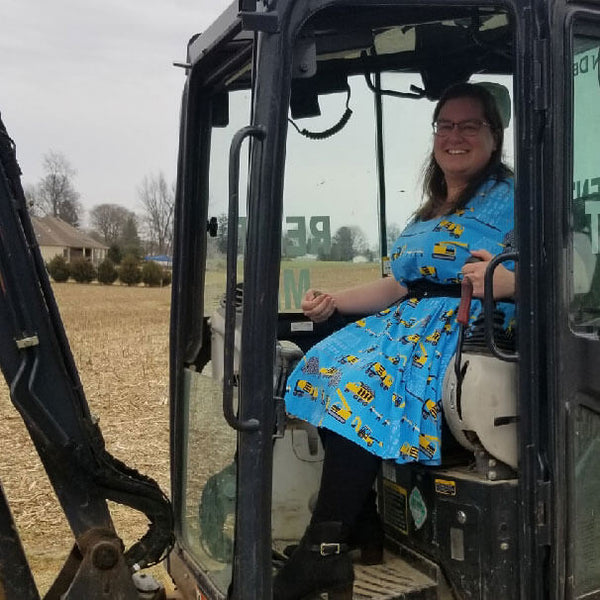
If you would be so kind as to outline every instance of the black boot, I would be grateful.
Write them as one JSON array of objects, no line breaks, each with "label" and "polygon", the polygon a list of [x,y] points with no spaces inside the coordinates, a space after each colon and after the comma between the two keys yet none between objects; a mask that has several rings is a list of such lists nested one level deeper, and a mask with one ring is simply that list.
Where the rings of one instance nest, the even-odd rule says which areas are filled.
[{"label": "black boot", "polygon": [[[384,532],[382,522],[377,509],[375,491],[371,490],[367,497],[359,514],[358,515],[354,524],[350,531],[348,542],[348,546],[351,551],[356,550],[360,550],[360,558],[359,562],[364,565],[374,565],[383,563],[384,541]],[[298,547],[298,544],[293,544],[286,547],[282,553],[289,558]]]},{"label": "black boot", "polygon": [[381,459],[357,444],[331,431],[325,431],[324,436],[325,456],[323,466],[323,471],[319,493],[312,519],[313,522],[340,521],[350,526],[350,545],[361,549],[361,561],[365,564],[377,564],[383,561],[383,530],[376,506],[376,496],[373,486],[381,464]]},{"label": "black boot", "polygon": [[304,535],[298,547],[276,576],[274,581],[273,600],[307,600],[321,593],[328,593],[328,600],[351,600],[354,576],[351,558],[348,554],[347,529],[339,522],[312,523]]}]

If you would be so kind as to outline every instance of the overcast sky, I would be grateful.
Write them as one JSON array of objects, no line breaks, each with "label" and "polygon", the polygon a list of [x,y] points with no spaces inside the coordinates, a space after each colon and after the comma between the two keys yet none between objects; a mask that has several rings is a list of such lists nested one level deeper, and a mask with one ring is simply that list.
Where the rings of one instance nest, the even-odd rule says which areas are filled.
[{"label": "overcast sky", "polygon": [[[172,63],[185,61],[188,38],[206,29],[230,4],[230,0],[0,0],[0,112],[11,137],[15,140],[24,185],[37,183],[43,175],[43,156],[50,150],[63,153],[77,173],[73,182],[86,212],[100,203],[114,203],[142,213],[137,191],[145,176],[163,172],[168,182],[175,182],[180,100],[186,72]],[[347,129],[327,142],[310,142],[297,155],[296,165],[286,176],[285,215],[322,215],[326,205],[336,229],[352,216],[372,241],[376,239],[377,220],[372,218],[377,193],[375,167],[360,157],[359,148],[373,155],[372,120],[372,96],[358,86],[352,98],[353,117]],[[402,226],[421,199],[415,185],[430,144],[430,121],[432,106],[426,101],[417,102],[420,114],[404,110],[402,102],[386,100],[390,105],[386,118],[386,154],[388,162],[388,220]],[[345,95],[322,99],[323,117],[311,123],[309,129],[320,131],[340,119]],[[212,187],[212,209],[215,214],[223,213],[227,198],[225,162]],[[247,123],[247,109],[239,123],[232,116],[231,133]],[[409,81],[400,80],[386,83],[400,90],[409,90]],[[360,116],[360,105],[367,103],[369,116]],[[221,154],[226,160],[229,138],[225,139]],[[351,197],[359,203],[351,212],[347,201]],[[290,144],[302,144],[294,132]]]},{"label": "overcast sky", "polygon": [[137,189],[144,176],[162,171],[169,182],[175,180],[180,96],[184,80],[184,71],[171,65],[175,61],[184,62],[187,42],[194,33],[203,31],[230,4],[228,0],[3,0],[0,4],[0,112],[10,135],[15,141],[24,184],[36,183],[43,174],[42,165],[44,154],[51,150],[63,153],[77,172],[74,183],[86,211],[100,203],[116,203],[140,212]]}]

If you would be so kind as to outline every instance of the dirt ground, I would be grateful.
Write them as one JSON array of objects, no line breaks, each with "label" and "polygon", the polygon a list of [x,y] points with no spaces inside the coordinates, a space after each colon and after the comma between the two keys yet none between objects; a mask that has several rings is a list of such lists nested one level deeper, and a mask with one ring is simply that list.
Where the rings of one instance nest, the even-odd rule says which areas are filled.
[{"label": "dirt ground", "polygon": [[[138,287],[83,285],[65,283],[54,285],[55,294],[91,411],[100,418],[100,424],[109,452],[126,463],[153,478],[169,493],[168,372],[168,340],[170,288],[159,289]],[[1,377],[0,394],[0,477],[39,590],[42,596],[50,586],[73,544],[72,535],[20,416],[11,404],[5,380]],[[117,531],[128,547],[146,531],[146,517],[119,505],[110,505]],[[163,569],[155,568],[152,573],[169,587],[171,582]]]}]

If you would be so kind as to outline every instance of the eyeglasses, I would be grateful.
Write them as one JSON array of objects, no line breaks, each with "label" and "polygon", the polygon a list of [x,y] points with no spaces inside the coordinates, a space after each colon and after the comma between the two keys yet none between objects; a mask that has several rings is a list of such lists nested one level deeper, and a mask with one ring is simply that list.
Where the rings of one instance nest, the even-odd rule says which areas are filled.
[{"label": "eyeglasses", "polygon": [[490,124],[484,121],[477,119],[462,120],[464,121],[455,122],[447,120],[439,120],[432,123],[432,126],[434,134],[439,137],[448,137],[454,129],[456,127],[460,135],[467,137],[474,137],[479,133],[482,127],[490,127]]}]

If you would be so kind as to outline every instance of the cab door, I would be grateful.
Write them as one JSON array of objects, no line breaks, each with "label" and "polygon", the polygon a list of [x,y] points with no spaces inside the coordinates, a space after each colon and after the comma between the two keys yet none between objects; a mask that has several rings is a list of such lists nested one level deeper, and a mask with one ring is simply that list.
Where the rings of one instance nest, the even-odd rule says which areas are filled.
[{"label": "cab door", "polygon": [[556,597],[576,600],[600,597],[600,413],[600,269],[598,236],[600,224],[600,7],[583,9],[572,3],[565,12],[561,6],[555,12],[552,39],[562,40],[553,51],[553,69],[556,74],[551,114],[555,144],[550,165],[552,187],[555,191],[546,209],[549,259],[555,268],[555,277],[549,277],[544,291],[552,308],[547,324],[549,401],[554,418],[551,422],[555,453],[551,466],[554,476],[552,500],[554,521],[553,554],[556,576],[552,584]]},{"label": "cab door", "polygon": [[271,596],[272,576],[270,532],[273,428],[273,363],[277,326],[279,259],[281,240],[281,198],[284,139],[282,135],[287,113],[287,97],[282,96],[281,72],[290,66],[279,28],[279,13],[255,13],[256,3],[241,1],[233,4],[205,33],[192,39],[188,47],[187,80],[183,98],[176,203],[175,248],[171,327],[171,482],[176,529],[176,545],[169,558],[169,571],[185,598],[262,600]]},{"label": "cab door", "polygon": [[[255,35],[243,29],[237,5],[233,5],[203,34],[192,39],[188,47],[187,78],[183,95],[175,218],[175,247],[171,323],[171,485],[175,523],[176,545],[169,558],[169,572],[185,598],[207,598],[221,600],[227,597],[239,568],[234,561],[235,547],[241,544],[239,530],[257,529],[255,522],[261,518],[268,522],[260,508],[266,504],[258,499],[251,515],[241,502],[241,517],[237,511],[237,498],[257,476],[239,463],[239,439],[245,432],[250,436],[262,435],[253,427],[240,426],[245,418],[237,415],[239,392],[239,321],[241,317],[240,297],[226,297],[230,284],[243,283],[245,206],[243,201],[230,201],[228,181],[230,147],[250,125],[252,112]],[[237,192],[248,179],[248,143],[237,146]],[[237,330],[228,346],[237,355],[226,365],[224,349],[226,333],[230,323]],[[243,553],[270,567],[270,560],[252,549]],[[251,577],[260,577],[259,569],[247,569],[252,575],[246,583],[252,591],[257,586]],[[227,242],[235,237],[239,240],[229,254]],[[258,544],[260,536],[256,535],[248,544]],[[259,493],[268,487],[257,485]],[[226,314],[228,305],[234,314]]]}]

